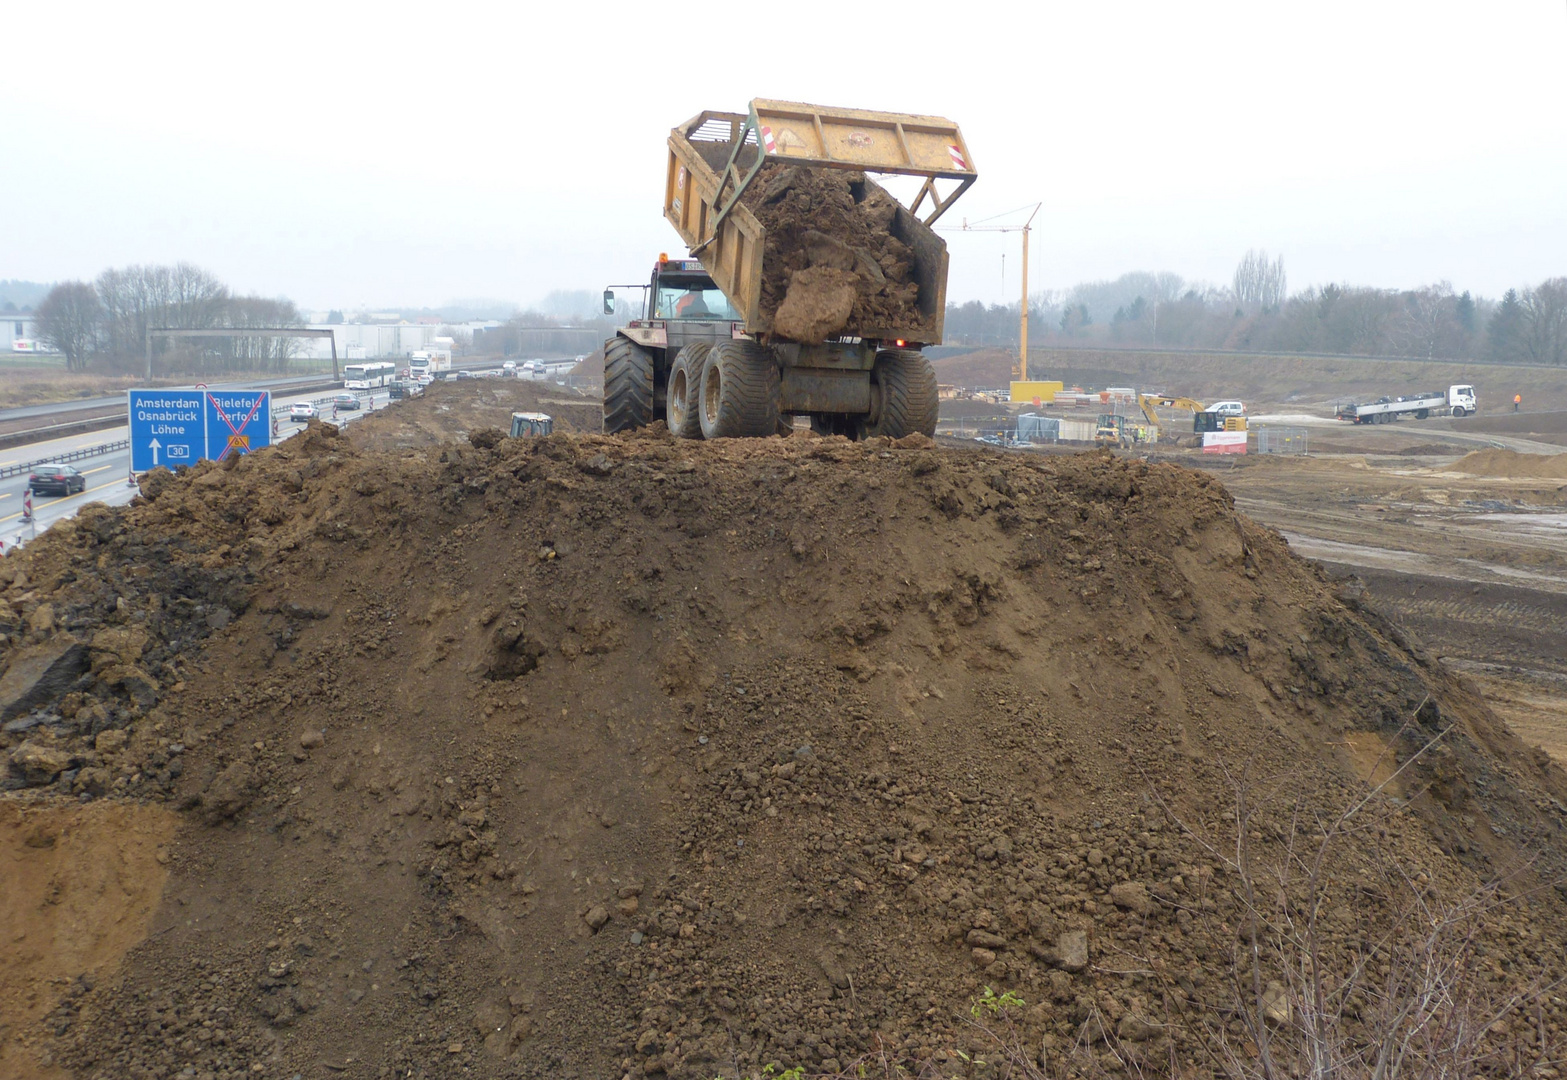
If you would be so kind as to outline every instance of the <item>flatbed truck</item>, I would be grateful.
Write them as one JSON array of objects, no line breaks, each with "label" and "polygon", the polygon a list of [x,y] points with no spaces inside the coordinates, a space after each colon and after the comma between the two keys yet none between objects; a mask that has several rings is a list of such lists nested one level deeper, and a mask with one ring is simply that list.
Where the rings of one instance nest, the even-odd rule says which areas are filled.
[{"label": "flatbed truck", "polygon": [[1372,402],[1342,404],[1335,411],[1335,418],[1359,424],[1393,422],[1403,418],[1426,419],[1431,416],[1449,415],[1462,418],[1477,411],[1477,397],[1473,386],[1468,384],[1453,384],[1444,392],[1439,391],[1419,392],[1396,397],[1382,397]]}]

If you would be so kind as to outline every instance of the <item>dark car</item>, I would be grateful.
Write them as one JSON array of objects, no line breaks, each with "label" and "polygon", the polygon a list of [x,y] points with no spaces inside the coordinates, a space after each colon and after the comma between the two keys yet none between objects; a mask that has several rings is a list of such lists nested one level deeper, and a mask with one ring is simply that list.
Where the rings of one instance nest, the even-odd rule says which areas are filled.
[{"label": "dark car", "polygon": [[341,411],[351,411],[360,409],[363,405],[358,397],[349,393],[342,393],[337,395],[333,398],[333,402],[336,408]]},{"label": "dark car", "polygon": [[29,488],[36,494],[53,493],[63,495],[68,495],[85,491],[86,477],[72,467],[64,464],[49,463],[34,466],[29,477]]}]

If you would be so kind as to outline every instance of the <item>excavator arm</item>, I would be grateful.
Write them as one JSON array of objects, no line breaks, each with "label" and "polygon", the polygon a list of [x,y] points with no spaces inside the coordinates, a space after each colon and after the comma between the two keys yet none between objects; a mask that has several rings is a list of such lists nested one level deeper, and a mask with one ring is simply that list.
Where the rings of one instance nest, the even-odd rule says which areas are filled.
[{"label": "excavator arm", "polygon": [[1155,406],[1183,409],[1196,413],[1204,411],[1205,406],[1190,398],[1165,395],[1152,395],[1140,394],[1138,398],[1139,405],[1148,422],[1156,429],[1161,427],[1162,423],[1155,410]]}]

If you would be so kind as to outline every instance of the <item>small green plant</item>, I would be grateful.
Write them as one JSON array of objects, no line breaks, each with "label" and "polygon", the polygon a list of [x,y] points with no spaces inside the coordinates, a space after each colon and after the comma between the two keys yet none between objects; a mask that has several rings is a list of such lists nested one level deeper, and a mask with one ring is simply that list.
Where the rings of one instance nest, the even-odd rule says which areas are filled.
[{"label": "small green plant", "polygon": [[[748,1080],[803,1080],[805,1073],[805,1068],[800,1065],[780,1072],[773,1064],[767,1064],[758,1074],[753,1074]],[[714,1077],[713,1080],[722,1080],[722,1077]]]},{"label": "small green plant", "polygon": [[998,996],[991,987],[987,985],[980,996],[972,1001],[970,1013],[977,1020],[987,1014],[1000,1015],[1009,1009],[1025,1005],[1023,998],[1009,989]]}]

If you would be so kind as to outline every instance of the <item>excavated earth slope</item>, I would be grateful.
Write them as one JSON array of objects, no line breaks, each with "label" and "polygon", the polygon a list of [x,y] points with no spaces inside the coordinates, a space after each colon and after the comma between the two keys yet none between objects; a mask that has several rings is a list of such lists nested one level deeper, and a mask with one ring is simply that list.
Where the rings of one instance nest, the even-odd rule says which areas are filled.
[{"label": "excavated earth slope", "polygon": [[[1250,994],[1250,928],[1258,930],[1269,1022],[1295,1022],[1279,996],[1301,972],[1283,917],[1301,913],[1315,829],[1405,762],[1361,816],[1371,826],[1328,851],[1320,880],[1322,964],[1338,979],[1369,949],[1372,983],[1407,969],[1377,944],[1426,932],[1399,919],[1406,899],[1458,918],[1475,895],[1490,905],[1455,947],[1475,1002],[1526,992],[1527,1014],[1480,1023],[1476,1054],[1542,1054],[1560,1033],[1559,1000],[1528,996],[1562,968],[1563,774],[1500,727],[1482,704],[1397,630],[1345,600],[1202,474],[1098,454],[1037,459],[935,449],[928,440],[673,441],[659,427],[630,437],[559,435],[372,451],[315,422],[279,448],[144,481],[144,497],[125,510],[90,509],[0,565],[8,784],[30,798],[163,801],[183,814],[157,865],[169,877],[145,940],[96,978],[35,988],[56,1003],[27,1036],[76,1077],[737,1076],[773,1065],[833,1074],[869,1057],[957,1076],[986,1044],[969,1011],[986,986],[1022,999],[1004,1013],[1027,1048],[1084,1075],[1122,1067],[1207,1076],[1251,1036],[1232,1010]],[[1352,1001],[1348,1031],[1375,1034],[1374,992]]]}]

